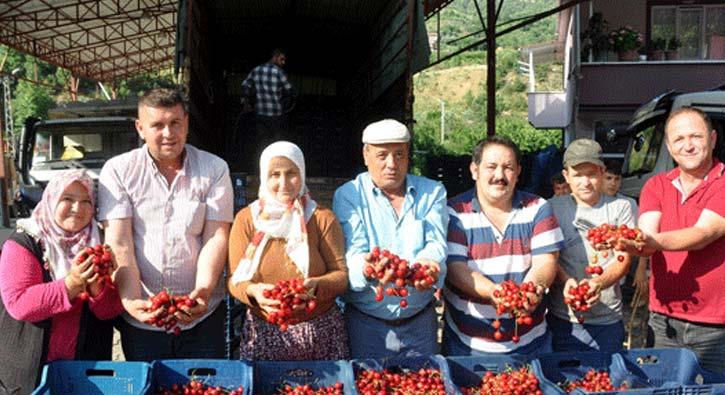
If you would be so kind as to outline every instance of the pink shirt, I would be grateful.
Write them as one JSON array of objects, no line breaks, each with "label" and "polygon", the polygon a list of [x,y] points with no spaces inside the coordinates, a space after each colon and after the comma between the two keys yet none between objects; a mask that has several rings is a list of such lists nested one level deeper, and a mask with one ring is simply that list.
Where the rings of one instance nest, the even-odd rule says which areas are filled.
[{"label": "pink shirt", "polygon": [[[721,237],[704,248],[696,251],[671,251],[657,252],[651,258],[650,309],[662,314],[689,321],[713,324],[725,324],[725,294],[722,283],[725,278],[725,237]],[[683,201],[678,179],[680,173],[679,169],[657,175],[649,180],[643,188],[640,197],[640,213],[661,212],[660,233],[694,226],[705,208],[725,218],[725,165],[715,159],[713,166],[705,180],[692,191]]]},{"label": "pink shirt", "polygon": [[[51,318],[51,324],[48,356],[47,361],[63,359],[74,359],[83,303],[79,298],[69,301],[63,278],[47,283],[43,283],[43,273],[36,257],[29,251],[12,240],[8,240],[3,247],[0,259],[0,294],[10,316],[19,321],[38,322]],[[102,320],[113,318],[123,311],[118,292],[115,288],[106,287],[98,296],[89,300],[89,308],[96,317]]]},{"label": "pink shirt", "polygon": [[[142,285],[142,297],[146,298],[166,288],[171,294],[189,294],[195,287],[198,257],[203,245],[202,235],[206,221],[233,222],[233,193],[227,164],[219,157],[186,144],[183,167],[170,185],[158,169],[145,146],[112,158],[104,166],[99,177],[99,221],[132,218],[135,254]],[[210,299],[207,316],[212,313],[221,301],[224,294],[224,281],[219,281]],[[163,330],[134,320],[128,313],[123,316],[133,326],[149,330]],[[181,329],[191,328],[205,317]]]}]

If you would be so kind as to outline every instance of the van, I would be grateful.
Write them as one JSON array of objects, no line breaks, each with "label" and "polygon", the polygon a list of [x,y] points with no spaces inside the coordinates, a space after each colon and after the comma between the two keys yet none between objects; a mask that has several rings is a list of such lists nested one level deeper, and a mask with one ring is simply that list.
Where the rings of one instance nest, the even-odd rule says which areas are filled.
[{"label": "van", "polygon": [[[87,169],[92,179],[96,180],[105,162],[112,157],[141,146],[143,142],[135,128],[135,118],[128,115],[135,110],[135,104],[126,105],[125,112],[117,113],[111,101],[100,105],[90,104],[83,104],[50,110],[49,115],[57,119],[42,120],[31,118],[26,120],[15,150],[15,165],[18,175],[18,189],[14,197],[18,216],[28,216],[42,196],[42,192],[50,179],[59,171],[71,169]],[[104,114],[105,109],[113,110]],[[115,114],[112,116],[102,116],[105,114]]]},{"label": "van", "polygon": [[636,111],[630,124],[627,129],[627,134],[629,141],[624,163],[621,193],[638,199],[641,190],[647,180],[656,174],[669,171],[677,166],[670,155],[664,139],[664,123],[671,112],[682,107],[694,107],[703,111],[711,118],[713,129],[717,130],[717,141],[713,156],[725,163],[725,86],[713,90],[690,93],[667,92],[656,97],[642,106]]}]

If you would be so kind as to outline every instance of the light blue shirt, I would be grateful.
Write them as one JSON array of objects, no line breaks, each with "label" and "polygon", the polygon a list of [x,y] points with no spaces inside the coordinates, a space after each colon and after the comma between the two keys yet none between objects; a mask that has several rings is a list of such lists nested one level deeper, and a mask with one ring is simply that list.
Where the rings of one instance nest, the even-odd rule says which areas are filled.
[{"label": "light blue shirt", "polygon": [[406,193],[400,217],[382,191],[374,185],[368,172],[364,172],[336,190],[333,200],[333,210],[341,223],[345,238],[350,287],[344,299],[366,314],[389,320],[412,316],[430,303],[433,297],[433,290],[421,292],[409,287],[408,306],[404,309],[399,306],[400,297],[386,295],[382,302],[375,301],[375,282],[367,280],[363,273],[364,256],[374,248],[387,249],[412,263],[422,258],[438,262],[441,270],[436,287],[441,288],[445,279],[447,250],[446,234],[449,220],[446,204],[446,191],[441,183],[423,177],[406,175]]}]

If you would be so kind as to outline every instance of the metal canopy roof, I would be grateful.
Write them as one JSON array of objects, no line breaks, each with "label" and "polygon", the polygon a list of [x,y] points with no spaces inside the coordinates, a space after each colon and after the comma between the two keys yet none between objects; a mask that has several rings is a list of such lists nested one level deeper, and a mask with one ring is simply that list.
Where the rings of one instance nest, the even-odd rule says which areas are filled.
[{"label": "metal canopy roof", "polygon": [[[111,81],[172,66],[174,58],[178,0],[0,0],[0,43],[71,71],[75,75],[101,81]],[[375,8],[370,6],[375,2],[361,0],[348,3],[348,14],[327,15],[333,20],[338,20],[340,24],[348,23],[352,20],[369,18]],[[300,11],[318,13],[327,9],[339,11],[339,7],[327,7],[332,3],[339,5],[338,0],[319,0],[308,4]],[[257,11],[271,13],[277,3],[264,1],[255,6],[255,2],[246,2],[244,13],[250,13],[259,19]],[[433,15],[453,0],[423,0],[426,16]],[[284,2],[278,2],[283,9]],[[238,20],[234,25],[239,28]]]},{"label": "metal canopy roof", "polygon": [[101,81],[111,81],[143,72],[148,72],[173,65],[175,42],[177,10],[177,0],[3,0],[0,4],[0,43],[58,66],[71,70],[74,75]]}]

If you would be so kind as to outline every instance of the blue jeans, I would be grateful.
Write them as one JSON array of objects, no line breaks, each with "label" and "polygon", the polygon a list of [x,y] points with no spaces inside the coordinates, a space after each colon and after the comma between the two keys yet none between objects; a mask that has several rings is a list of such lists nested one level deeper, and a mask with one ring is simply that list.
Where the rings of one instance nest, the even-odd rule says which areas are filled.
[{"label": "blue jeans", "polygon": [[675,348],[686,347],[696,354],[702,367],[721,374],[725,374],[725,325],[721,325],[698,323],[682,320],[650,311],[649,323],[655,333],[655,348]]},{"label": "blue jeans", "polygon": [[447,322],[445,322],[442,341],[441,352],[444,356],[482,356],[497,355],[516,354],[537,356],[540,354],[552,352],[552,337],[549,330],[543,335],[526,345],[507,353],[492,353],[480,351],[471,348],[461,341],[458,336],[451,328]]},{"label": "blue jeans", "polygon": [[552,314],[547,314],[547,323],[553,335],[553,352],[562,352],[599,351],[610,353],[621,351],[623,347],[624,338],[625,334],[623,322],[621,320],[615,323],[601,325],[573,323],[567,320],[560,319]]},{"label": "blue jeans", "polygon": [[352,358],[358,359],[365,358],[379,358],[402,356],[409,354],[421,354],[428,355],[438,353],[437,336],[437,316],[432,303],[410,320],[399,326],[388,325],[384,321],[361,312],[350,304],[346,304],[345,319],[350,340],[350,349]]},{"label": "blue jeans", "polygon": [[128,324],[124,318],[120,317],[117,321],[117,328],[121,335],[122,346],[126,361],[150,361],[158,359],[225,359],[225,306],[222,302],[212,314],[192,328],[181,332],[178,336],[161,331],[156,331],[141,329]]}]

